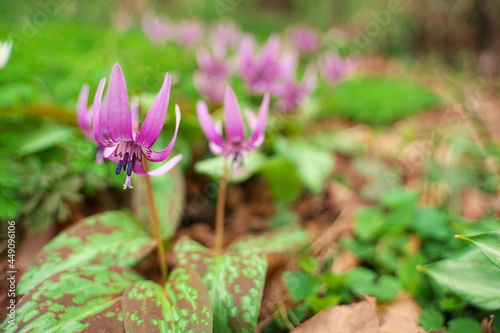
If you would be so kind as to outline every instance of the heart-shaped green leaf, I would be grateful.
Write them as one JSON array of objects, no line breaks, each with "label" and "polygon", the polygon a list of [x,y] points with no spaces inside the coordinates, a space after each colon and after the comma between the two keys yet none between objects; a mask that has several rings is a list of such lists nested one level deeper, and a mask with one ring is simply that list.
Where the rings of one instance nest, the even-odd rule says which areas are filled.
[{"label": "heart-shaped green leaf", "polygon": [[[153,196],[155,201],[155,205],[161,225],[161,233],[164,238],[172,237],[179,225],[183,211],[185,192],[185,184],[183,174],[176,168],[164,175],[156,177],[149,177],[153,190]],[[149,213],[150,209],[147,200],[148,196],[147,191],[147,187],[144,176],[139,178],[135,183],[132,195],[132,201],[134,210],[141,221],[147,222],[151,220]]]},{"label": "heart-shaped green leaf", "polygon": [[132,283],[143,279],[130,269],[118,266],[94,265],[92,266],[74,267],[57,273],[45,280],[24,296],[16,306],[17,310],[14,322],[10,322],[8,317],[0,327],[0,331],[7,333],[12,332],[63,332],[67,333],[80,332],[124,332],[122,309],[122,292]]},{"label": "heart-shaped green leaf", "polygon": [[458,257],[439,261],[425,266],[417,266],[418,269],[432,277],[436,282],[452,291],[458,296],[479,308],[487,310],[495,310],[500,309],[500,270],[489,262],[489,261],[480,251],[475,250]]},{"label": "heart-shaped green leaf", "polygon": [[175,246],[175,252],[179,263],[195,269],[199,272],[210,296],[214,315],[214,321],[213,332],[219,333],[240,332],[255,332],[266,274],[267,264],[265,257],[258,255],[246,255],[229,253],[219,256],[213,256],[209,250],[186,238],[182,238]]},{"label": "heart-shaped green leaf", "polygon": [[133,267],[155,247],[155,242],[147,233],[131,216],[119,211],[113,211],[90,217],[79,222],[58,235],[39,252],[31,265],[22,276],[17,287],[17,293],[26,294],[37,285],[52,275],[72,267],[80,267],[85,265],[94,264],[118,265],[126,267]]},{"label": "heart-shaped green leaf", "polygon": [[124,323],[126,332],[137,333],[161,332],[212,333],[212,310],[209,296],[200,276],[196,271],[181,266],[173,270],[164,288],[151,281],[142,281],[132,284],[124,293],[123,301]]},{"label": "heart-shaped green leaf", "polygon": [[466,241],[478,247],[491,261],[495,265],[500,269],[500,232],[489,232],[471,236],[467,236],[457,235],[455,237],[462,240]]}]

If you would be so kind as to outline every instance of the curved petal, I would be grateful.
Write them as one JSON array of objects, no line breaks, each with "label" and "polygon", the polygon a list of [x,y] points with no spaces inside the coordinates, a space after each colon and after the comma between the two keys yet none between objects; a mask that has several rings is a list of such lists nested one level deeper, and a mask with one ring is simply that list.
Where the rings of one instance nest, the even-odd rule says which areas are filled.
[{"label": "curved petal", "polygon": [[131,118],[132,126],[134,126],[139,120],[139,99],[137,96],[133,96],[131,102],[130,106],[131,112]]},{"label": "curved petal", "polygon": [[174,134],[170,142],[166,148],[160,151],[149,150],[151,151],[151,155],[147,157],[147,159],[153,162],[157,162],[165,160],[169,155],[176,141],[179,127],[180,123],[181,117],[180,109],[178,105],[175,106],[176,121],[176,125]]},{"label": "curved petal", "polygon": [[104,87],[106,80],[104,77],[100,82],[94,99],[93,107],[93,131],[95,140],[102,146],[105,147],[110,146],[111,144],[108,139],[104,137],[103,133],[108,130],[106,125],[101,122],[101,103],[102,95]]},{"label": "curved petal", "polygon": [[226,88],[224,99],[224,121],[227,140],[231,142],[241,142],[245,139],[245,135],[242,117],[241,113],[236,96],[233,90],[229,85]]},{"label": "curved petal", "polygon": [[168,161],[157,169],[147,172],[145,170],[142,164],[143,163],[136,163],[136,165],[133,170],[134,173],[142,175],[157,176],[164,174],[170,170],[182,160],[183,155],[181,154],[180,154],[173,157]]},{"label": "curved petal", "polygon": [[88,140],[95,141],[90,125],[92,116],[92,109],[87,106],[89,94],[89,85],[84,85],[81,90],[77,102],[77,119],[78,125]]},{"label": "curved petal", "polygon": [[164,124],[169,103],[171,82],[171,77],[167,72],[162,87],[151,108],[147,115],[140,132],[137,141],[138,144],[149,148],[154,144],[160,134]]},{"label": "curved petal", "polygon": [[209,113],[206,103],[203,101],[199,101],[196,106],[197,114],[200,124],[205,135],[210,142],[213,142],[219,146],[224,144],[224,140],[220,134],[217,130]]},{"label": "curved petal", "polygon": [[[266,93],[261,104],[257,118],[257,124],[248,142],[256,148],[262,144],[261,140],[263,141],[264,134],[267,120],[269,106],[270,98],[270,94]],[[258,146],[257,143],[261,143]]]},{"label": "curved petal", "polygon": [[244,112],[247,123],[252,133],[255,129],[257,125],[257,119],[258,119],[254,112],[249,109],[245,109]]},{"label": "curved petal", "polygon": [[112,140],[116,142],[119,141],[133,141],[132,131],[131,113],[129,107],[128,96],[125,79],[122,70],[117,62],[113,67],[104,107],[106,108],[107,116],[108,120],[109,134]]},{"label": "curved petal", "polygon": [[114,146],[112,147],[108,147],[104,148],[103,155],[103,157],[111,160],[116,163],[118,163],[121,159],[121,157],[115,155],[114,153],[118,146]]}]

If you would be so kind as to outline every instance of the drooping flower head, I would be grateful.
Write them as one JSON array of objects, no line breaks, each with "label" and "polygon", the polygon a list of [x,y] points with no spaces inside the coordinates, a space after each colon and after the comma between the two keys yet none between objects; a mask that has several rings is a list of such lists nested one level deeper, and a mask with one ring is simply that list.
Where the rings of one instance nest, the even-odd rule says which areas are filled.
[{"label": "drooping flower head", "polygon": [[0,40],[0,69],[4,67],[6,65],[11,53],[12,47],[12,41],[8,40],[4,42],[1,42]]},{"label": "drooping flower head", "polygon": [[174,34],[174,39],[178,44],[186,47],[190,47],[198,44],[204,35],[205,27],[204,23],[200,20],[193,19],[191,20],[184,20],[179,22],[175,25]]},{"label": "drooping flower head", "polygon": [[214,47],[209,51],[207,49],[199,47],[197,51],[196,57],[199,68],[193,75],[195,87],[200,94],[212,104],[217,104],[222,102],[225,86],[228,85],[230,77],[233,72],[233,64],[231,59],[226,58],[226,51],[222,49]]},{"label": "drooping flower head", "polygon": [[238,28],[233,21],[227,20],[223,21],[219,21],[209,32],[209,36],[210,42],[216,48],[224,51],[225,52],[230,50],[236,47],[241,37],[242,32]]},{"label": "drooping flower head", "polygon": [[302,54],[307,55],[311,54],[317,51],[321,48],[322,41],[321,38],[321,34],[313,28],[305,25],[298,25],[290,27],[286,32],[287,41]]},{"label": "drooping flower head", "polygon": [[296,110],[302,103],[313,91],[316,87],[317,81],[317,76],[315,68],[313,66],[309,65],[306,69],[301,81],[299,81],[294,77],[285,78],[278,84],[276,86],[272,93],[278,97],[278,103],[277,107],[280,112],[287,113]]},{"label": "drooping flower head", "polygon": [[200,101],[196,104],[198,119],[205,135],[209,141],[209,149],[216,155],[227,157],[231,157],[237,171],[242,164],[245,153],[255,150],[262,145],[264,138],[270,98],[269,94],[265,94],[257,115],[255,115],[251,110],[245,109],[245,116],[251,132],[248,138],[245,134],[245,128],[239,105],[235,94],[232,88],[227,86],[225,91],[224,102],[224,121],[225,139],[222,135],[222,123],[214,124],[210,115],[205,101]]},{"label": "drooping flower head", "polygon": [[157,16],[152,12],[147,11],[143,16],[142,15],[141,24],[143,31],[148,38],[152,41],[159,44],[163,44],[174,36],[174,23],[164,18]]},{"label": "drooping flower head", "polygon": [[245,35],[242,39],[239,52],[239,71],[241,76],[244,81],[249,92],[253,94],[261,94],[270,91],[276,80],[282,74],[283,70],[280,61],[280,48],[281,42],[279,36],[275,35],[270,36],[266,43],[260,52],[255,52],[255,41],[253,37],[249,35]]},{"label": "drooping flower head", "polygon": [[346,76],[353,72],[354,68],[354,61],[350,58],[343,58],[339,55],[335,53],[331,52],[326,52],[322,57],[319,62],[320,71],[322,75],[326,81],[333,85],[336,84]]},{"label": "drooping flower head", "polygon": [[130,179],[132,172],[143,175],[156,176],[162,175],[171,169],[182,159],[182,155],[177,155],[158,168],[152,171],[146,171],[146,160],[153,162],[164,161],[170,154],[176,140],[180,121],[180,108],[175,105],[176,121],[176,126],[174,134],[170,142],[166,148],[160,151],[156,151],[151,148],[161,133],[165,120],[169,102],[171,79],[169,74],[167,73],[162,87],[141,127],[133,122],[133,117],[129,102],[125,79],[119,65],[115,64],[112,70],[110,81],[104,102],[101,109],[101,101],[106,78],[101,79],[93,104],[93,130],[96,141],[105,148],[104,157],[117,163],[116,174],[120,174],[122,170],[126,172],[126,180],[123,188],[132,188]]}]

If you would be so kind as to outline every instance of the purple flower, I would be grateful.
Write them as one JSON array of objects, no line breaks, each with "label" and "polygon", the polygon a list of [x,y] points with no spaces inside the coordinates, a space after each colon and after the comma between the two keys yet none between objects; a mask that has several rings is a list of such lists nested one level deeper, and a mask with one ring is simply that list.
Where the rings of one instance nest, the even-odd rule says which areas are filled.
[{"label": "purple flower", "polygon": [[227,84],[227,78],[220,78],[212,76],[204,72],[200,71],[196,71],[193,75],[194,85],[199,94],[209,101],[212,104],[218,104],[222,102],[224,95],[224,91]]},{"label": "purple flower", "polygon": [[226,138],[223,138],[221,123],[214,124],[205,102],[201,101],[196,104],[198,119],[205,135],[209,141],[209,149],[216,155],[227,157],[231,156],[236,166],[236,171],[242,165],[244,154],[254,150],[263,144],[270,99],[269,94],[265,94],[257,116],[250,110],[245,110],[245,115],[251,132],[250,136],[246,139],[243,120],[236,96],[232,88],[227,86],[225,91],[224,102],[224,123]]},{"label": "purple flower", "polygon": [[[97,143],[94,137],[92,126],[92,118],[93,106],[87,107],[88,102],[89,90],[89,85],[84,85],[81,90],[78,98],[77,105],[77,121],[78,125],[85,136],[87,140],[92,142]],[[96,151],[96,162],[99,164],[103,163],[104,157],[104,148],[97,144]]]},{"label": "purple flower", "polygon": [[245,83],[249,92],[253,94],[261,94],[270,91],[276,80],[284,72],[280,63],[280,47],[281,43],[278,35],[271,35],[260,53],[255,54],[254,49],[255,39],[249,35],[245,35],[242,39],[239,52],[239,58],[240,74]]},{"label": "purple flower", "polygon": [[351,58],[343,58],[339,55],[333,52],[325,53],[319,62],[320,71],[325,79],[332,85],[337,83],[346,76],[352,72],[354,68],[354,64]]},{"label": "purple flower", "polygon": [[273,93],[278,97],[278,104],[277,106],[278,110],[285,113],[293,111],[307,98],[316,87],[317,79],[316,71],[313,66],[308,66],[304,74],[301,83],[293,77],[285,79],[273,89]]},{"label": "purple flower", "polygon": [[221,103],[224,95],[224,90],[233,71],[233,66],[230,60],[226,58],[226,51],[214,47],[211,53],[203,48],[199,48],[197,54],[197,61],[200,69],[194,73],[194,84],[198,92],[206,99],[213,104]]},{"label": "purple flower", "polygon": [[242,34],[240,30],[236,26],[234,22],[229,20],[227,21],[221,21],[214,27],[210,30],[209,35],[210,41],[213,46],[214,44],[214,49],[216,48],[225,51],[227,51],[237,46]]},{"label": "purple flower", "polygon": [[308,55],[313,53],[320,49],[322,42],[320,33],[311,27],[307,26],[297,25],[299,26],[294,26],[288,29],[287,33],[286,31],[287,38],[292,45],[302,54]]},{"label": "purple flower", "polygon": [[120,174],[122,170],[126,172],[126,180],[123,188],[132,188],[130,180],[132,172],[143,175],[158,176],[163,174],[170,170],[182,159],[182,155],[177,155],[155,170],[148,172],[145,168],[146,159],[152,162],[164,161],[170,154],[176,140],[180,121],[180,108],[175,105],[176,121],[176,126],[174,134],[170,142],[166,148],[160,151],[156,151],[151,148],[161,133],[165,120],[169,102],[171,79],[167,72],[161,89],[145,119],[141,129],[138,123],[133,124],[134,115],[129,106],[128,95],[124,76],[119,65],[115,64],[112,71],[109,85],[102,109],[101,104],[102,95],[106,79],[101,80],[95,96],[93,107],[93,130],[96,141],[105,148],[104,157],[117,163],[116,174]]},{"label": "purple flower", "polygon": [[178,22],[175,28],[175,33],[174,38],[177,43],[182,46],[189,47],[198,44],[202,38],[204,34],[205,28],[204,24],[199,20],[183,20],[185,21]]},{"label": "purple flower", "polygon": [[143,31],[150,39],[152,41],[156,43],[161,44],[165,43],[167,40],[171,39],[173,35],[174,25],[172,22],[157,16],[151,12],[146,12],[142,17],[141,24]]}]

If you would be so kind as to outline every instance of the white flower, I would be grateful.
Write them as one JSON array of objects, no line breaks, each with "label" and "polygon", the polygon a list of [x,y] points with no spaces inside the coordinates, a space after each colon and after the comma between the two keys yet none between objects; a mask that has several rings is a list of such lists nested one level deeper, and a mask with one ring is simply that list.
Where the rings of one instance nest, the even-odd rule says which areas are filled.
[{"label": "white flower", "polygon": [[12,41],[8,40],[9,41],[1,42],[0,40],[0,69],[4,67],[6,64],[9,58],[11,52],[12,46]]}]

